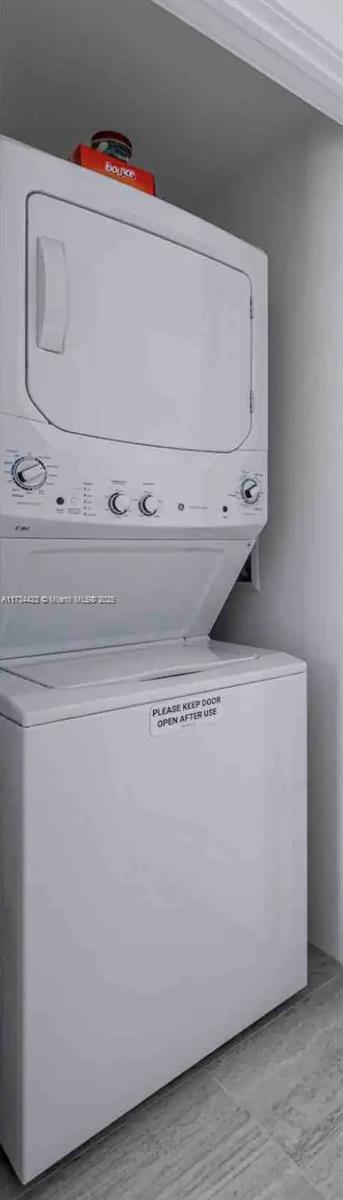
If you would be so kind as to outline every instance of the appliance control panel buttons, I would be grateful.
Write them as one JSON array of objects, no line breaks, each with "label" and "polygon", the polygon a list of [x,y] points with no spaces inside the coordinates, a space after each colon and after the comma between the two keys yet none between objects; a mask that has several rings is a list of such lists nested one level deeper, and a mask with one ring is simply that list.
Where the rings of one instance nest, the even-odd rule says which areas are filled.
[{"label": "appliance control panel buttons", "polygon": [[112,494],[109,498],[108,502],[108,506],[111,512],[116,515],[120,516],[124,515],[128,512],[130,504],[129,498],[124,492],[117,491]]},{"label": "appliance control panel buttons", "polygon": [[155,496],[152,493],[148,493],[139,499],[139,508],[141,513],[146,516],[153,516],[157,513],[158,509],[158,502]]},{"label": "appliance control panel buttons", "polygon": [[47,477],[47,470],[43,462],[37,458],[28,456],[16,459],[11,470],[13,480],[22,489],[29,491],[37,490],[45,484]]},{"label": "appliance control panel buttons", "polygon": [[241,484],[241,497],[246,504],[252,505],[256,503],[260,496],[260,487],[257,479],[253,477],[246,477]]}]

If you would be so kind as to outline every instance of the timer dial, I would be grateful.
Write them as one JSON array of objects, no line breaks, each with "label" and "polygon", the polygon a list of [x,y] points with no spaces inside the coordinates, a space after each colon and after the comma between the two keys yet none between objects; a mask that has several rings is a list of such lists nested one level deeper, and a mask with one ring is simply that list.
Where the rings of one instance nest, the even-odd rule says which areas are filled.
[{"label": "timer dial", "polygon": [[241,488],[241,494],[242,498],[246,504],[252,505],[256,503],[260,496],[260,488],[257,479],[252,477],[247,477],[242,481]]},{"label": "timer dial", "polygon": [[114,514],[119,516],[124,515],[128,512],[130,502],[128,497],[125,493],[121,492],[115,492],[109,497],[108,504],[110,511]]},{"label": "timer dial", "polygon": [[153,516],[157,513],[158,509],[158,502],[156,498],[153,494],[149,493],[141,498],[139,502],[139,508],[142,514],[146,516]]},{"label": "timer dial", "polygon": [[12,476],[15,483],[21,488],[29,491],[36,490],[43,486],[47,478],[47,470],[43,462],[35,457],[28,456],[18,458],[14,463],[12,467]]}]

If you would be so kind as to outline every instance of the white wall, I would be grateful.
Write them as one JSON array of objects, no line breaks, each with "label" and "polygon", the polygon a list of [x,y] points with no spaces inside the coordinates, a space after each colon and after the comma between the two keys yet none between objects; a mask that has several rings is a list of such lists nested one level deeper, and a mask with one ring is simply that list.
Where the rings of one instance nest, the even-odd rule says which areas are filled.
[{"label": "white wall", "polygon": [[343,124],[343,15],[342,0],[154,0],[154,3],[167,9],[274,80],[324,113]]},{"label": "white wall", "polygon": [[[311,109],[289,93],[148,0],[61,0],[4,0],[0,30],[0,127],[3,134],[66,158],[74,145],[88,140],[94,130],[114,125],[133,138],[135,162],[155,172],[159,196],[199,214],[214,190],[228,186],[230,178],[278,144],[278,138],[287,136],[310,118]],[[230,129],[230,156],[224,157],[222,148],[222,127]]]},{"label": "white wall", "polygon": [[234,592],[219,623],[218,634],[229,638],[287,650],[307,659],[309,672],[310,890],[310,931],[312,940],[343,961],[343,450],[343,131],[323,117],[315,117],[306,139],[285,147],[235,188],[212,214],[212,220],[264,248],[270,256],[270,521],[261,539],[261,593],[242,594],[242,587]]}]

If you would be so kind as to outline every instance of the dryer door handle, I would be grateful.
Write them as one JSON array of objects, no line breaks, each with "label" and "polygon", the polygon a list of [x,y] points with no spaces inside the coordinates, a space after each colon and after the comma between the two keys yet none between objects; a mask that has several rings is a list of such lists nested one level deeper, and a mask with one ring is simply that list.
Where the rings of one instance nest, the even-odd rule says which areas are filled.
[{"label": "dryer door handle", "polygon": [[41,349],[58,353],[63,352],[67,323],[67,274],[64,242],[43,236],[37,239],[37,344]]}]

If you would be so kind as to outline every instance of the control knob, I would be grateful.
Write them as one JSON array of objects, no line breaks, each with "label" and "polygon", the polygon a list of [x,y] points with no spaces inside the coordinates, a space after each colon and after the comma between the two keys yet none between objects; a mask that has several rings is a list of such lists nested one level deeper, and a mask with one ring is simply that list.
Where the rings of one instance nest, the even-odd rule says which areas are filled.
[{"label": "control knob", "polygon": [[247,477],[242,481],[241,488],[241,496],[245,503],[251,505],[255,504],[259,498],[260,494],[260,488],[257,479],[252,477]]},{"label": "control knob", "polygon": [[153,494],[149,493],[141,498],[139,502],[139,508],[142,514],[146,516],[153,516],[157,513],[158,509],[158,502],[156,498]]},{"label": "control knob", "polygon": [[39,489],[46,482],[47,476],[47,470],[43,462],[37,458],[28,456],[18,458],[14,463],[12,467],[12,476],[15,483],[23,489],[30,491]]},{"label": "control knob", "polygon": [[124,515],[128,512],[130,502],[128,497],[125,493],[121,492],[115,492],[109,497],[108,504],[110,511],[114,514],[119,516]]}]

